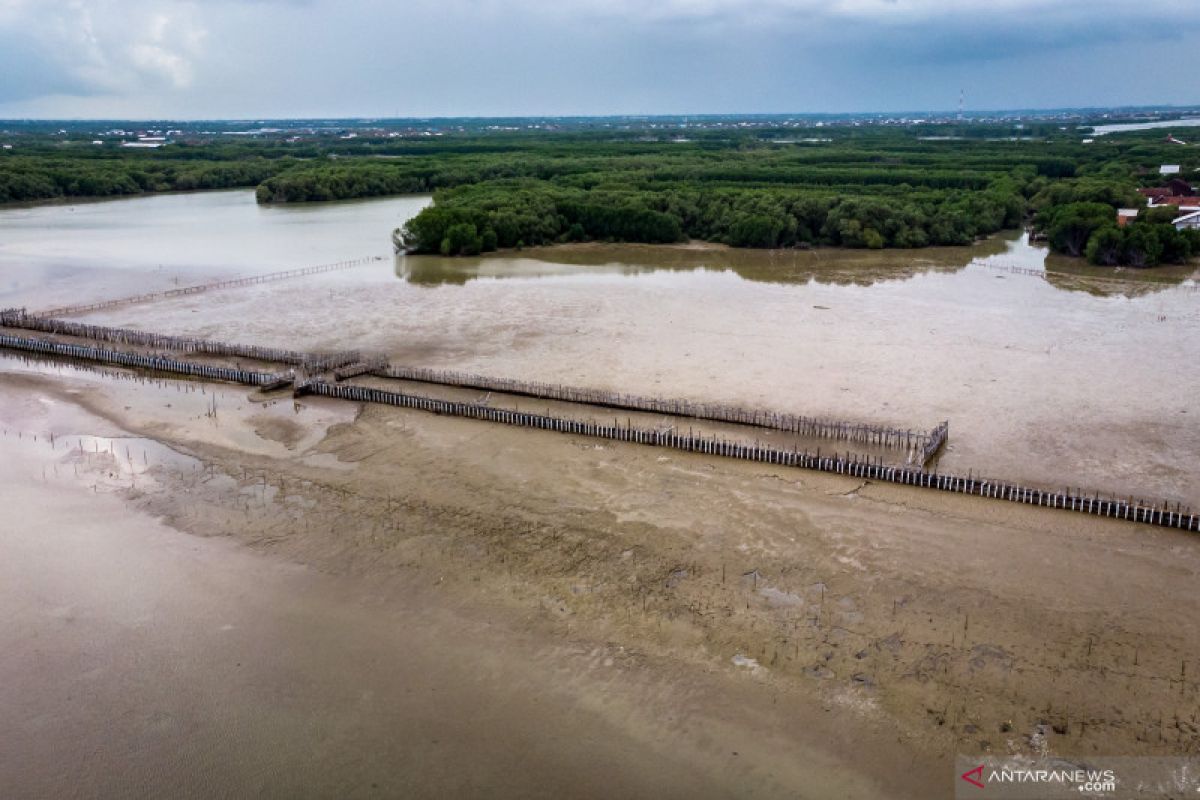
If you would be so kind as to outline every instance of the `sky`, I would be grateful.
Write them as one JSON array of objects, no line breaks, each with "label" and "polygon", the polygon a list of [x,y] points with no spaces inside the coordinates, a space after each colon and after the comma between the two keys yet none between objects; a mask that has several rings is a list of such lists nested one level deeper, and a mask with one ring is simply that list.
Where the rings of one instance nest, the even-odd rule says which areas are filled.
[{"label": "sky", "polygon": [[0,0],[0,118],[167,118],[171,119],[753,113],[887,112],[955,109],[962,91],[968,110],[1131,105],[1200,104],[1195,54],[1200,52],[1200,0],[633,0]]}]

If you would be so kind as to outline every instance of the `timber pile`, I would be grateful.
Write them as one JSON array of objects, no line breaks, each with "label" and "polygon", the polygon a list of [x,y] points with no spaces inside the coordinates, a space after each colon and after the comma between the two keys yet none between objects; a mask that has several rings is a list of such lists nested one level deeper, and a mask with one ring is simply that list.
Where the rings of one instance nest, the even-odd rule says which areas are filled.
[{"label": "timber pile", "polygon": [[673,428],[665,430],[603,424],[496,408],[475,403],[463,403],[351,385],[313,381],[297,387],[297,391],[361,402],[370,402],[504,424],[673,449],[857,477],[863,479],[907,485],[1090,514],[1191,531],[1200,531],[1200,517],[1179,506],[1150,504],[1075,492],[1054,492],[976,477],[928,472],[918,468],[897,467],[849,453],[822,456],[819,450],[815,453],[680,433]]},{"label": "timber pile", "polygon": [[124,366],[259,386],[269,386],[291,381],[291,376],[272,373],[264,373],[178,360],[163,356],[101,349],[97,347],[69,344],[47,340],[12,336],[0,333],[0,347],[25,352],[76,359],[88,362]]},{"label": "timber pile", "polygon": [[626,410],[685,417],[773,429],[810,437],[870,445],[922,454],[924,464],[944,444],[947,428],[945,424],[931,433],[834,420],[815,418],[713,403],[698,403],[681,399],[645,397],[602,390],[500,378],[450,371],[390,365],[375,374],[388,378],[482,390]]},{"label": "timber pile", "polygon": [[217,281],[185,287],[90,303],[59,307],[40,312],[37,316],[52,317],[61,317],[184,296],[220,289],[241,287],[347,269],[382,260],[378,255],[327,264]]},{"label": "timber pile", "polygon": [[199,353],[252,359],[304,367],[309,372],[321,372],[363,360],[361,354],[356,351],[347,351],[339,353],[311,353],[250,345],[234,344],[199,338],[170,336],[130,329],[85,324],[30,314],[23,309],[7,309],[0,312],[0,326],[125,345],[141,346],[153,349],[190,353]]}]

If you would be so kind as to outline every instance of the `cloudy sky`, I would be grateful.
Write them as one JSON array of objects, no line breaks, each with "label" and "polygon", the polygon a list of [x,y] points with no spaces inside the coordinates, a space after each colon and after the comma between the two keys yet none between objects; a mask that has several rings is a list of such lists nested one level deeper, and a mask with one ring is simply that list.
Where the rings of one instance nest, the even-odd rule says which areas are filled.
[{"label": "cloudy sky", "polygon": [[1135,104],[1200,104],[1195,55],[1200,51],[1200,0],[626,0],[0,0],[0,117],[229,117],[378,116],[895,111],[954,108],[963,89],[970,109]]}]

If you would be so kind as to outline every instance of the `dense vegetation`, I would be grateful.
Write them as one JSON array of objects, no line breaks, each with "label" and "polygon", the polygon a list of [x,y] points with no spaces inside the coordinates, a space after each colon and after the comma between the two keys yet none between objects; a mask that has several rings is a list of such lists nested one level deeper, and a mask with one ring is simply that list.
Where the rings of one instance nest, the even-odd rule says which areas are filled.
[{"label": "dense vegetation", "polygon": [[[412,220],[404,231],[405,242],[419,252],[471,254],[491,249],[569,241],[610,240],[658,243],[693,238],[741,247],[775,248],[817,245],[868,248],[966,244],[983,235],[1019,226],[1032,215],[1040,227],[1057,231],[1050,237],[1054,248],[1080,257],[1087,252],[1092,229],[1081,239],[1063,234],[1078,204],[1088,204],[1096,227],[1116,227],[1116,208],[1145,205],[1136,188],[1152,181],[1160,158],[1179,155],[1153,142],[1086,145],[1074,142],[923,141],[915,137],[891,134],[855,137],[809,145],[743,141],[736,147],[663,145],[655,151],[637,155],[601,153],[596,145],[571,157],[475,158],[429,176],[414,175],[415,163],[393,173],[435,192],[435,203]],[[1131,238],[1115,251],[1101,249],[1096,263],[1150,264],[1183,260],[1200,253],[1189,234],[1179,234],[1158,215],[1120,234]],[[344,167],[337,178],[353,182],[352,171],[379,169],[377,164]],[[287,185],[296,172],[266,182],[262,188]],[[1143,248],[1146,241],[1162,241],[1162,248]]]},{"label": "dense vegetation", "polygon": [[186,191],[254,186],[290,165],[290,161],[252,156],[234,160],[212,161],[181,158],[120,157],[100,158],[71,153],[28,154],[10,155],[0,158],[0,202],[28,202],[63,198],[106,197],[168,191]]},{"label": "dense vegetation", "polygon": [[1195,235],[1174,231],[1165,212],[1145,213],[1134,225],[1117,229],[1115,208],[1144,206],[1136,188],[1156,183],[1159,163],[1185,163],[1185,175],[1200,166],[1200,148],[1165,144],[1160,133],[1121,135],[1082,145],[1079,134],[1046,125],[1013,138],[1009,128],[977,125],[948,128],[825,127],[818,138],[799,138],[796,130],[688,131],[688,137],[590,131],[501,134],[476,131],[434,139],[318,137],[296,142],[277,138],[191,142],[145,151],[43,140],[0,155],[0,202],[254,186],[260,203],[302,202],[432,192],[435,202],[411,221],[403,233],[406,243],[419,252],[471,254],[493,249],[590,240],[665,243],[691,238],[755,248],[826,246],[869,248],[957,245],[1032,220],[1058,251],[1104,264],[1148,265],[1182,261],[1200,253]]}]

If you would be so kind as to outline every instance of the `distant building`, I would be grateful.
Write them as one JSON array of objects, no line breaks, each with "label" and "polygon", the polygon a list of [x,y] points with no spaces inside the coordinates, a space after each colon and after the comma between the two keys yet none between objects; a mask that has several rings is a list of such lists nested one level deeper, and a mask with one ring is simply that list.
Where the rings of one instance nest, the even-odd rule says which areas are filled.
[{"label": "distant building", "polygon": [[1188,182],[1180,178],[1176,178],[1168,182],[1165,187],[1169,190],[1171,196],[1188,197],[1196,196],[1196,191]]},{"label": "distant building", "polygon": [[1177,230],[1194,229],[1200,229],[1200,209],[1198,209],[1173,220],[1173,224]]},{"label": "distant building", "polygon": [[1168,206],[1175,206],[1184,212],[1189,212],[1195,210],[1200,210],[1200,198],[1190,197],[1173,196],[1163,198],[1152,204],[1153,207]]},{"label": "distant building", "polygon": [[1181,166],[1176,164],[1176,165],[1165,164],[1160,166],[1160,174],[1165,176],[1170,175],[1178,175],[1181,171]]},{"label": "distant building", "polygon": [[1124,227],[1130,222],[1138,217],[1139,209],[1135,209],[1124,208],[1117,211],[1117,223],[1119,227]]},{"label": "distant building", "polygon": [[1176,206],[1182,210],[1189,211],[1200,207],[1200,200],[1194,187],[1186,181],[1180,178],[1175,178],[1167,182],[1165,186],[1139,189],[1138,193],[1147,198],[1149,207],[1170,206]]}]

